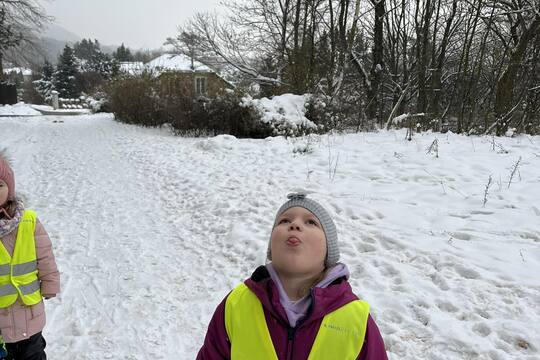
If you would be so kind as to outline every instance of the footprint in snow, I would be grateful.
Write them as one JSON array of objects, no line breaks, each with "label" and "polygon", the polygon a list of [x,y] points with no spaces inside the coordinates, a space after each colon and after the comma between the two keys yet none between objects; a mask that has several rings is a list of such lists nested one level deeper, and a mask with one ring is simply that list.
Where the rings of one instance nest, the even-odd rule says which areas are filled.
[{"label": "footprint in snow", "polygon": [[481,277],[480,273],[472,269],[467,268],[461,265],[457,265],[456,264],[455,269],[458,274],[464,278],[469,279],[477,279]]},{"label": "footprint in snow", "polygon": [[484,323],[478,323],[474,325],[472,329],[475,333],[483,337],[485,337],[491,334],[491,330],[489,326]]}]

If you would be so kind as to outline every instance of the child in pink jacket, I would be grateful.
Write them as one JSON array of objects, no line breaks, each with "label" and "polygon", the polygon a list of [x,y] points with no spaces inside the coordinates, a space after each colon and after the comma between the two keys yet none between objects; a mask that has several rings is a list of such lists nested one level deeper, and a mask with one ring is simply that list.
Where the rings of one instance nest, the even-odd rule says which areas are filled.
[{"label": "child in pink jacket", "polygon": [[[56,296],[60,290],[60,283],[59,274],[55,260],[50,239],[43,226],[32,211],[25,210],[22,201],[16,196],[14,174],[4,151],[0,151],[0,309],[0,331],[6,348],[0,349],[0,353],[4,352],[5,359],[16,360],[46,360],[45,350],[46,342],[42,335],[42,331],[45,325],[45,310],[42,298],[49,299]],[[32,237],[22,237],[21,223],[28,229],[34,229],[35,257],[33,251],[23,250],[25,244],[33,244],[26,239]],[[20,276],[28,276],[28,280],[20,280]],[[20,255],[24,252],[32,255]],[[37,279],[32,281],[36,277],[35,270],[37,270]],[[28,285],[23,281],[31,281]]]}]

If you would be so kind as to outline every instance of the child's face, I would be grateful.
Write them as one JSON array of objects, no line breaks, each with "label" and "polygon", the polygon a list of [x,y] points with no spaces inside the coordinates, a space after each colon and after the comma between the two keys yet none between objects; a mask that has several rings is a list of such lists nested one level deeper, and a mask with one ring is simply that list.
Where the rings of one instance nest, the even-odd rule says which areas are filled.
[{"label": "child's face", "polygon": [[0,180],[0,207],[4,205],[7,201],[9,192],[9,189],[6,183],[2,180]]},{"label": "child's face", "polygon": [[326,255],[326,239],[325,234],[319,221],[315,215],[309,211],[301,207],[294,207],[287,210],[279,216],[271,236],[271,245],[272,263],[276,269],[291,275],[316,275],[324,270],[324,263]]}]

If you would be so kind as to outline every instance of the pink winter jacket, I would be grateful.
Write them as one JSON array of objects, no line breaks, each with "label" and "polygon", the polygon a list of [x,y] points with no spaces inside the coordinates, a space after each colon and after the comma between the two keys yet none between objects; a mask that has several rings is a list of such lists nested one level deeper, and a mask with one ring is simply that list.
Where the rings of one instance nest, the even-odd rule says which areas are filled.
[{"label": "pink winter jacket", "polygon": [[[27,306],[23,304],[19,298],[15,303],[6,308],[0,308],[0,331],[6,343],[13,343],[26,339],[35,334],[43,330],[45,323],[45,312],[43,301],[33,306]],[[60,277],[55,260],[50,239],[42,224],[37,219],[35,230],[35,239],[37,254],[37,259],[38,277],[41,283],[41,290],[42,296],[48,298],[56,296],[60,291]],[[1,240],[7,251],[12,256],[17,234],[15,230],[4,236]]]}]

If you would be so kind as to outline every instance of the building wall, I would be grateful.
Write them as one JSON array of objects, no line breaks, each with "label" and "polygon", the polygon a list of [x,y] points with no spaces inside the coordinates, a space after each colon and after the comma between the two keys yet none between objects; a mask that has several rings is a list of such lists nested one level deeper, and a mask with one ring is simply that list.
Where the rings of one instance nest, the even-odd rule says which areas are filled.
[{"label": "building wall", "polygon": [[218,95],[228,88],[232,88],[233,87],[214,73],[200,72],[167,72],[160,75],[160,79],[163,87],[165,87],[166,92],[175,93],[179,92],[194,98],[199,96],[196,92],[196,78],[206,78],[206,92],[205,96],[212,98]]}]

